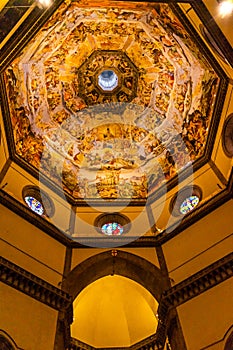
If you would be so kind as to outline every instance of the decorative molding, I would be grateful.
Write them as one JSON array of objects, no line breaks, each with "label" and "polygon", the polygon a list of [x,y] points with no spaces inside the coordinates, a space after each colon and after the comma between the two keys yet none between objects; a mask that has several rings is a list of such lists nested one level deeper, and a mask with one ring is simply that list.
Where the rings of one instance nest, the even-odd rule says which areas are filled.
[{"label": "decorative molding", "polygon": [[204,292],[229,278],[233,276],[233,253],[231,253],[214,263],[174,286],[170,289],[162,294],[162,301],[165,301],[165,303],[172,307],[176,307],[199,295]]},{"label": "decorative molding", "polygon": [[74,240],[71,244],[71,248],[87,248],[96,246],[109,248],[116,247],[120,247],[122,246],[130,248],[132,247],[135,248],[143,248],[154,247],[157,245],[155,236],[143,236],[138,238],[138,236],[122,236],[115,236],[113,237],[109,236],[103,237],[98,237],[97,238],[93,237],[88,238],[82,237],[78,237],[78,242]]},{"label": "decorative molding", "polygon": [[66,311],[70,308],[72,301],[70,296],[66,293],[43,280],[13,263],[2,257],[0,257],[0,281],[10,286],[47,305],[50,307],[59,311]]},{"label": "decorative molding", "polygon": [[156,335],[153,335],[146,338],[139,342],[128,347],[100,348],[93,347],[74,338],[71,338],[69,350],[118,350],[158,350],[162,349],[157,343],[156,339]]},{"label": "decorative molding", "polygon": [[166,334],[170,316],[170,311],[174,308],[182,304],[206,291],[233,276],[233,253],[230,253],[221,259],[208,266],[202,270],[194,274],[188,278],[169,289],[163,292],[160,304],[158,310],[158,319],[159,321],[156,334],[158,342],[162,345],[165,341]]}]

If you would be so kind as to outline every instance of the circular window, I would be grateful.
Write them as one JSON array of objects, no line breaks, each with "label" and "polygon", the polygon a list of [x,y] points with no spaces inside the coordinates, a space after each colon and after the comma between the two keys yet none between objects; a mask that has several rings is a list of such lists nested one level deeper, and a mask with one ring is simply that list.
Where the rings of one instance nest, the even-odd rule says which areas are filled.
[{"label": "circular window", "polygon": [[27,206],[35,213],[41,216],[45,216],[49,217],[53,216],[54,212],[54,205],[52,201],[48,195],[37,187],[35,186],[25,186],[22,192],[22,196]]},{"label": "circular window", "polygon": [[122,235],[124,231],[123,226],[116,222],[110,222],[105,224],[101,227],[101,229],[103,234],[108,235]]},{"label": "circular window", "polygon": [[44,209],[42,203],[37,199],[32,196],[28,196],[28,195],[24,197],[24,199],[29,208],[33,211],[39,215],[43,215],[44,213]]},{"label": "circular window", "polygon": [[199,201],[199,197],[195,195],[193,195],[188,197],[181,203],[180,208],[180,213],[184,215],[188,213],[188,212],[192,210],[198,205]]},{"label": "circular window", "polygon": [[107,236],[119,236],[128,232],[129,231],[131,226],[129,218],[124,215],[116,213],[105,213],[107,214],[102,214],[98,216],[95,220],[94,225],[96,229],[98,232]]},{"label": "circular window", "polygon": [[116,73],[112,70],[108,69],[101,72],[98,77],[98,83],[102,90],[107,91],[111,91],[117,87],[118,83],[118,77]]},{"label": "circular window", "polygon": [[222,140],[223,148],[225,153],[228,157],[232,157],[233,155],[233,114],[230,114],[225,121],[223,128],[222,136]]},{"label": "circular window", "polygon": [[178,192],[172,199],[170,203],[170,213],[174,216],[186,215],[190,212],[195,209],[201,200],[202,196],[202,192],[200,188],[196,185],[192,187],[187,187]]}]

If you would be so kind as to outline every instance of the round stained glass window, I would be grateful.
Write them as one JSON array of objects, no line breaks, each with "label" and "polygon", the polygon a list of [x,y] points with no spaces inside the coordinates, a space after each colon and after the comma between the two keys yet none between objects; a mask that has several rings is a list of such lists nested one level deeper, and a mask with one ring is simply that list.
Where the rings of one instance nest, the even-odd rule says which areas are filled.
[{"label": "round stained glass window", "polygon": [[94,224],[95,227],[98,232],[99,233],[106,236],[119,236],[124,234],[124,235],[128,233],[131,227],[131,225],[130,221],[128,217],[120,213],[104,213],[96,217]]},{"label": "round stained glass window", "polygon": [[28,207],[35,213],[41,216],[46,217],[52,217],[54,214],[55,208],[53,202],[47,194],[38,187],[29,185],[24,187],[22,193],[22,197]]},{"label": "round stained glass window", "polygon": [[105,223],[101,228],[102,233],[106,235],[122,235],[124,230],[123,228],[119,223],[115,222],[108,222],[110,223]]},{"label": "round stained glass window", "polygon": [[117,87],[118,83],[118,77],[116,73],[112,70],[105,70],[101,72],[98,77],[98,83],[102,90],[107,91],[111,91]]},{"label": "round stained glass window", "polygon": [[184,215],[191,211],[192,210],[198,205],[199,201],[199,197],[195,195],[193,195],[188,197],[181,203],[180,208],[180,213]]},{"label": "round stained glass window", "polygon": [[24,199],[29,208],[34,212],[40,215],[43,215],[44,213],[44,209],[42,204],[35,198],[31,196],[25,196],[25,198]]},{"label": "round stained glass window", "polygon": [[195,209],[202,199],[202,191],[200,187],[196,185],[191,186],[185,187],[175,194],[171,200],[169,210],[172,215],[175,216],[185,215]]}]

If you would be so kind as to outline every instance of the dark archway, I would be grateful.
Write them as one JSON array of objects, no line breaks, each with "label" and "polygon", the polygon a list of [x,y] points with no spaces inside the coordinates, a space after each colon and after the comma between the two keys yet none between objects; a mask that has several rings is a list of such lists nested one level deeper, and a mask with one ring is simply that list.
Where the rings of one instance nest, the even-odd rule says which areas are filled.
[{"label": "dark archway", "polygon": [[117,250],[117,255],[113,258],[111,250],[93,256],[76,266],[68,275],[63,284],[63,288],[71,295],[74,300],[81,291],[87,286],[98,279],[112,274],[112,273],[129,278],[140,284],[148,290],[156,299],[159,302],[163,291],[166,285],[165,280],[159,268],[143,258],[133,254],[119,250]]},{"label": "dark archway", "polygon": [[0,330],[0,349],[3,350],[12,350],[19,349],[12,338],[4,331],[2,330]]},{"label": "dark archway", "polygon": [[232,350],[233,348],[233,330],[228,337],[226,341],[226,343],[224,349],[225,350]]},{"label": "dark archway", "polygon": [[14,350],[13,346],[12,346],[6,338],[1,335],[0,336],[0,349],[3,350]]}]

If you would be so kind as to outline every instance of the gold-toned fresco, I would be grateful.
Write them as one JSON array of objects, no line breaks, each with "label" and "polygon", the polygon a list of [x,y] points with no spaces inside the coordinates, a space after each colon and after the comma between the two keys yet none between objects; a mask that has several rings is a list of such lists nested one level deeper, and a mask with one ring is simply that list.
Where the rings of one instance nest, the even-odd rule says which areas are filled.
[{"label": "gold-toned fresco", "polygon": [[[120,50],[96,50],[91,55],[77,70],[79,85],[78,91],[76,93],[85,101],[86,105],[91,105],[99,103],[122,102],[131,102],[136,96],[138,77],[138,73],[137,69],[127,55]],[[104,70],[114,71],[118,78],[118,83],[114,91],[105,91],[99,86],[98,79],[99,75]],[[69,104],[69,98],[65,105]],[[68,90],[70,91],[70,86],[68,86]]]},{"label": "gold-toned fresco", "polygon": [[[210,120],[212,115],[218,83],[217,75],[192,41],[179,21],[166,4],[147,5],[143,4],[130,9],[113,6],[99,7],[80,7],[79,3],[73,2],[69,5],[63,5],[44,26],[5,71],[5,80],[15,145],[17,154],[55,183],[62,179],[64,190],[75,198],[145,198],[163,183],[171,179],[188,164],[195,161],[204,154]],[[104,69],[113,70],[118,76],[118,87],[111,92],[106,92],[98,88],[97,80],[99,73]]]}]

